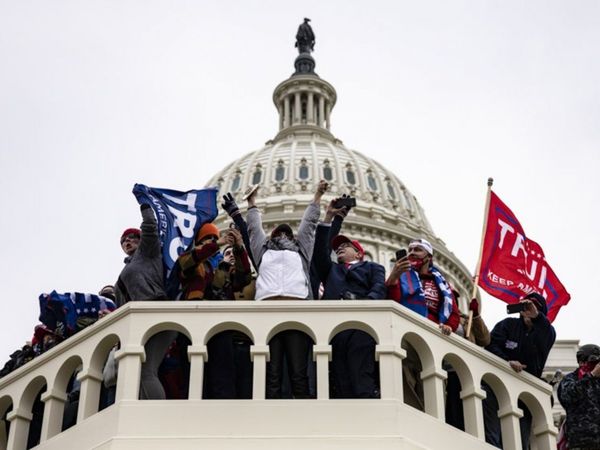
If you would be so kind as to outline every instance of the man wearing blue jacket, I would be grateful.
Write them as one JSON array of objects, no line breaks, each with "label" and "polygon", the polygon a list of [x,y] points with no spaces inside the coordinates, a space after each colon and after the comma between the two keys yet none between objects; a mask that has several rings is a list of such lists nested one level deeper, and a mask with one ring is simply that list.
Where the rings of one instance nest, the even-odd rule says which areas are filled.
[{"label": "man wearing blue jacket", "polygon": [[[343,235],[337,235],[329,242],[329,228],[335,215],[341,213],[341,209],[335,209],[336,198],[328,205],[324,221],[318,225],[316,233],[314,260],[319,277],[324,285],[323,300],[384,299],[386,294],[384,267],[376,263],[363,260],[364,251],[358,240],[352,240]],[[359,330],[346,330],[337,334],[332,340],[332,352],[333,398],[380,398],[375,363],[375,340],[368,334]],[[331,257],[331,249],[335,251],[338,263],[333,263]]]}]

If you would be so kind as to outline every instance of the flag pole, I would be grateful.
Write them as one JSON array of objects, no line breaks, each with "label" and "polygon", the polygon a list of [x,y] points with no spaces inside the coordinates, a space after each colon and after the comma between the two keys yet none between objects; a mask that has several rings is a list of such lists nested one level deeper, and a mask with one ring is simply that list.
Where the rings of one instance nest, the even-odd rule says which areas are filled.
[{"label": "flag pole", "polygon": [[[479,274],[481,267],[482,258],[485,236],[489,214],[490,199],[491,195],[491,190],[493,183],[493,178],[489,177],[487,181],[487,187],[486,200],[484,212],[484,217],[481,237],[479,253],[478,259],[474,276],[473,288],[471,297],[470,299],[476,298],[478,288]],[[473,317],[473,311],[469,310],[465,337],[469,338],[471,330]]]}]

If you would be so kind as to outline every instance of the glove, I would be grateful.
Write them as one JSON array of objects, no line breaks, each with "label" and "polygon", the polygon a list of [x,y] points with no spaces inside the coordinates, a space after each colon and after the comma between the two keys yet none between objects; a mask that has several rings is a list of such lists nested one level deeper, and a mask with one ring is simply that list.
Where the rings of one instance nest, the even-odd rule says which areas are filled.
[{"label": "glove", "polygon": [[227,213],[232,218],[240,214],[240,212],[239,208],[236,203],[232,194],[228,192],[227,194],[223,196],[224,203],[221,204],[222,207]]},{"label": "glove", "polygon": [[344,291],[341,296],[341,299],[344,300],[356,300],[358,297],[353,293],[349,291]]},{"label": "glove", "polygon": [[479,304],[476,298],[472,299],[469,306],[469,310],[473,311],[473,316],[475,317],[479,316]]}]

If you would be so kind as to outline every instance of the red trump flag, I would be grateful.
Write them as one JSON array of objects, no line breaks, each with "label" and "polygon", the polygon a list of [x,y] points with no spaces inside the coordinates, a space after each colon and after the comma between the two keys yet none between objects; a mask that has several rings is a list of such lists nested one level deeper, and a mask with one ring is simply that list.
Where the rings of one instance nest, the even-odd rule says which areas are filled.
[{"label": "red trump flag", "polygon": [[546,298],[548,309],[548,320],[553,321],[561,307],[569,302],[570,296],[549,265],[539,244],[527,237],[515,215],[494,193],[490,191],[490,201],[484,238],[478,285],[491,295],[507,303],[516,303],[523,297],[532,292],[540,293]]}]

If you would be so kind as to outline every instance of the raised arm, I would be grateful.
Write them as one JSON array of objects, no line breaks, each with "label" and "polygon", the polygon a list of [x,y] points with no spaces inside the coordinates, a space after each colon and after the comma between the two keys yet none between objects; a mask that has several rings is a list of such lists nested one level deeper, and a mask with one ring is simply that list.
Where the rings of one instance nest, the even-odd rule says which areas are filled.
[{"label": "raised arm", "polygon": [[242,240],[246,250],[247,255],[255,268],[258,268],[251,251],[249,235],[248,226],[241,213],[231,193],[227,193],[223,198],[222,208],[226,211],[231,218],[241,234]]},{"label": "raised arm", "polygon": [[[248,206],[247,221],[250,249],[250,253],[257,259],[261,253],[262,247],[267,237],[263,229],[261,214],[255,203],[256,191],[247,198]],[[257,260],[255,260],[256,268],[261,263]]]},{"label": "raised arm", "polygon": [[142,217],[141,232],[141,240],[137,251],[145,257],[152,258],[160,256],[160,239],[156,219],[153,210],[149,204],[142,204],[140,207]]},{"label": "raised arm", "polygon": [[305,211],[298,230],[297,238],[301,251],[310,262],[313,253],[315,238],[315,232],[319,217],[320,211],[320,202],[323,195],[328,188],[328,184],[325,180],[320,180],[313,198],[313,202],[308,205]]}]

